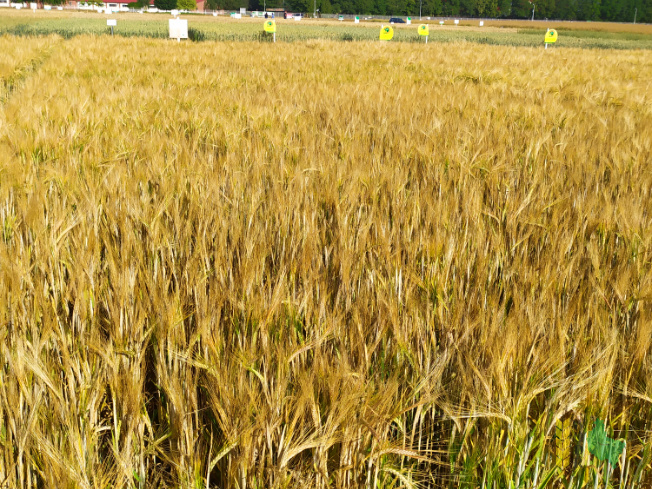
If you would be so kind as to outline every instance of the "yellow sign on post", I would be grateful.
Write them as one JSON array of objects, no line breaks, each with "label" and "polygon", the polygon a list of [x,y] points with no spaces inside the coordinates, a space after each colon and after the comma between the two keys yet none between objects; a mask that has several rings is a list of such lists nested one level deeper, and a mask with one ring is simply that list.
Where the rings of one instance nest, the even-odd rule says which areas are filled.
[{"label": "yellow sign on post", "polygon": [[548,29],[545,36],[545,42],[547,48],[547,44],[556,42],[558,37],[557,31],[553,29]]},{"label": "yellow sign on post", "polygon": [[385,27],[381,27],[380,34],[380,40],[384,40],[387,41],[391,40],[393,37],[393,29],[390,25]]},{"label": "yellow sign on post", "polygon": [[423,24],[419,26],[418,31],[419,35],[424,36],[428,36],[429,34],[429,26],[425,24]]},{"label": "yellow sign on post", "polygon": [[264,27],[264,31],[270,33],[276,33],[276,25],[274,20],[269,20],[265,22]]}]

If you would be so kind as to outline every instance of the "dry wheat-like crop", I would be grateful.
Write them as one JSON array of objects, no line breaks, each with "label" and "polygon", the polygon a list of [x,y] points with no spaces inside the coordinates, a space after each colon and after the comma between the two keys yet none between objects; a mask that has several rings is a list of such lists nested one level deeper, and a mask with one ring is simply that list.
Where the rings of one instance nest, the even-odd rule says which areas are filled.
[{"label": "dry wheat-like crop", "polygon": [[[643,487],[650,482],[652,447],[652,199],[652,53],[641,51],[548,50],[453,43],[448,46],[310,41],[292,44],[246,43],[178,44],[163,40],[85,37],[0,40],[10,53],[28,64],[35,49],[40,59],[1,102],[0,121],[0,488],[217,487],[223,488],[330,487],[584,487],[610,478],[617,487]],[[596,418],[605,419],[611,437],[628,440],[617,468],[599,464],[586,449],[586,434]]]},{"label": "dry wheat-like crop", "polygon": [[[645,34],[647,35],[652,34],[652,25],[648,24],[621,23],[611,22],[584,22],[570,21],[548,20],[537,20],[533,21],[527,20],[508,20],[491,20],[485,21],[485,25],[494,27],[521,28],[530,29],[535,28],[539,29],[554,28],[566,31],[574,30],[581,31],[609,32],[613,33],[615,32]],[[477,25],[477,21],[461,21],[460,25]]]}]

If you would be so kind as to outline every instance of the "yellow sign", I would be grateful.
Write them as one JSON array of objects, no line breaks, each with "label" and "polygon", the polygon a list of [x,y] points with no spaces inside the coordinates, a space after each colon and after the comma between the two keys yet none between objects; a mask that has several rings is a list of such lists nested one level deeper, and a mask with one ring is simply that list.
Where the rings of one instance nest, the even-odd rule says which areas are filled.
[{"label": "yellow sign", "polygon": [[274,20],[269,20],[265,22],[264,27],[264,31],[270,33],[275,33],[276,31],[276,25]]},{"label": "yellow sign", "polygon": [[558,36],[557,31],[553,29],[549,29],[546,33],[545,38],[545,43],[555,43],[557,40]]},{"label": "yellow sign", "polygon": [[418,31],[419,35],[424,36],[428,36],[429,34],[429,29],[428,25],[424,24],[423,24],[419,26]]},{"label": "yellow sign", "polygon": [[390,25],[386,27],[381,27],[380,34],[380,40],[384,40],[388,41],[392,39],[393,37],[393,29]]}]

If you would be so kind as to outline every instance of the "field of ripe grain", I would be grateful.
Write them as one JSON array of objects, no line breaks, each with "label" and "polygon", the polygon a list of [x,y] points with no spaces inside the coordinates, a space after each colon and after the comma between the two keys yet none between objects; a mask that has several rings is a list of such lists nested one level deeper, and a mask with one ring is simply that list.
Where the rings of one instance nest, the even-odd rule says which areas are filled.
[{"label": "field of ripe grain", "polygon": [[[439,25],[439,21],[426,19],[422,21],[430,26],[429,43],[469,42],[497,45],[542,47],[545,33],[548,28],[560,28],[560,36],[555,47],[565,47],[609,49],[652,49],[652,27],[645,25],[574,23],[553,21],[547,22],[492,21],[490,25],[479,27],[478,21],[464,21],[458,27],[448,18],[445,25]],[[57,35],[68,38],[80,35],[109,35],[111,31],[107,24],[107,16],[96,12],[72,11],[17,11],[6,9],[0,17],[0,34],[26,37],[50,35]],[[344,22],[328,19],[304,19],[300,21],[277,19],[277,42],[291,42],[313,40],[358,41],[378,41],[379,33],[383,21],[375,19],[355,24],[351,20]],[[183,15],[188,22],[190,39],[194,41],[271,41],[271,37],[262,32],[264,19],[245,18],[237,20],[222,16],[216,17],[205,15]],[[116,36],[132,37],[169,38],[168,14],[159,13],[153,14],[119,13],[111,16],[118,23],[114,30]],[[418,25],[396,24],[394,28],[393,42],[424,43],[424,39],[417,34]]]},{"label": "field of ripe grain", "polygon": [[[649,487],[652,480],[652,56],[649,51],[550,50],[452,43],[445,50],[429,45],[312,41],[292,43],[180,43],[147,39],[79,36],[64,38],[0,38],[8,59],[0,74],[5,93],[0,110],[0,487],[169,488],[438,488]],[[601,460],[587,440],[596,420],[604,420],[608,437],[627,441],[615,465]]]}]

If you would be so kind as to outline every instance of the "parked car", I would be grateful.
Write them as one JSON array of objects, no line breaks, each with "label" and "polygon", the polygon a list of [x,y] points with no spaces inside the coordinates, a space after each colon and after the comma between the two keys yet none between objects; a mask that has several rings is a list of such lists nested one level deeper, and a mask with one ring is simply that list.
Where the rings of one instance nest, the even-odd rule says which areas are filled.
[{"label": "parked car", "polygon": [[392,17],[394,18],[390,18],[390,23],[397,24],[401,23],[405,23],[405,22],[402,18]]}]

